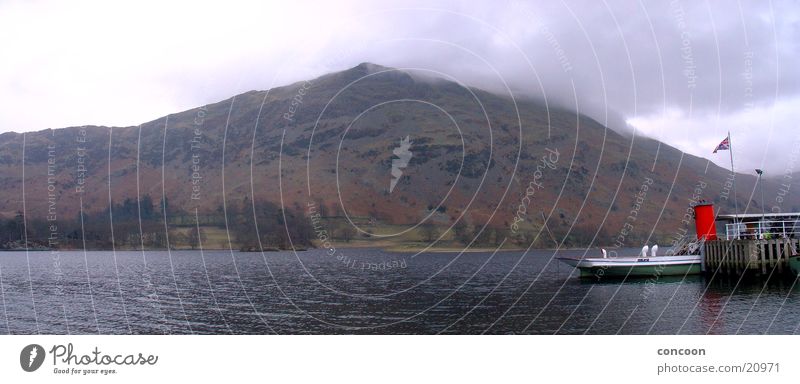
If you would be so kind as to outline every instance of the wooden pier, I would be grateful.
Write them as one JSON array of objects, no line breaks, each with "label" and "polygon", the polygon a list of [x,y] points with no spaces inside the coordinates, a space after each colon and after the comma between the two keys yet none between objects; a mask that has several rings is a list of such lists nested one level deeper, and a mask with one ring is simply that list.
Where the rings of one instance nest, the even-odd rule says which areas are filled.
[{"label": "wooden pier", "polygon": [[734,275],[753,274],[764,276],[790,274],[789,259],[800,247],[800,239],[794,238],[781,238],[766,240],[745,239],[727,240],[715,240],[705,242],[703,251],[705,256],[704,269],[706,273]]}]

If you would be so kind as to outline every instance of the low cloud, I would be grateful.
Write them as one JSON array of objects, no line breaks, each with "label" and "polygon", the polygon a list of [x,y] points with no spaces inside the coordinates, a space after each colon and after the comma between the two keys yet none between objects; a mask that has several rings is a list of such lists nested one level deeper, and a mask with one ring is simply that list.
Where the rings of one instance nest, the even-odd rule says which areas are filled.
[{"label": "low cloud", "polygon": [[664,2],[594,1],[488,2],[476,5],[453,1],[426,1],[376,4],[359,1],[330,3],[300,2],[267,4],[240,1],[199,4],[192,2],[134,2],[124,4],[95,1],[69,5],[53,1],[3,3],[0,7],[0,34],[13,37],[4,43],[4,59],[0,65],[0,95],[6,112],[0,115],[0,131],[25,131],[84,124],[133,125],[170,113],[226,98],[250,89],[265,89],[351,67],[365,61],[396,67],[424,68],[494,92],[546,99],[549,104],[574,108],[615,129],[655,137],[692,154],[704,156],[725,167],[727,159],[709,154],[729,130],[733,133],[738,169],[763,168],[773,172],[782,170],[794,144],[800,99],[798,66],[800,17],[797,6],[787,1],[741,3],[672,1]]}]

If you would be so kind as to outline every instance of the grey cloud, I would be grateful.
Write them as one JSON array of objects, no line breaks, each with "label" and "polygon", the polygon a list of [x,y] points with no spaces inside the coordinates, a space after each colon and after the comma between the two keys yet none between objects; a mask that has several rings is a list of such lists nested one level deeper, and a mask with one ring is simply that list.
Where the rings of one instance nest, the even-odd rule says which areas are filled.
[{"label": "grey cloud", "polygon": [[[702,129],[696,142],[713,142],[729,129],[746,140],[738,147],[750,154],[741,157],[748,167],[762,165],[765,153],[785,153],[791,140],[773,140],[767,145],[757,143],[757,130],[769,130],[776,139],[794,132],[792,109],[784,104],[799,102],[798,42],[800,18],[797,6],[790,1],[704,2],[674,1],[530,1],[483,2],[427,1],[382,3],[350,1],[329,9],[310,1],[274,17],[287,23],[282,30],[265,33],[262,26],[236,22],[238,2],[222,3],[226,10],[222,19],[193,19],[190,10],[182,17],[166,17],[180,28],[203,28],[221,36],[212,44],[189,37],[185,42],[187,55],[177,55],[154,69],[149,79],[162,79],[159,89],[132,89],[155,82],[142,82],[132,77],[127,109],[139,108],[141,112],[126,114],[128,126],[154,118],[165,111],[164,97],[148,103],[147,93],[170,93],[169,107],[178,110],[221,99],[252,89],[265,89],[343,69],[365,61],[396,67],[416,67],[439,71],[470,85],[505,94],[507,85],[517,96],[544,98],[552,105],[574,107],[617,130],[627,130],[626,121],[657,121],[664,112],[678,110],[684,116],[674,123]],[[108,124],[108,114],[64,104],[64,125],[75,124],[76,114],[86,118],[83,123]],[[765,126],[755,127],[729,118],[750,111],[770,110],[773,106],[778,115],[764,118]],[[669,143],[686,142],[686,132],[678,127],[638,133],[654,135]],[[29,116],[0,117],[0,129],[36,129]],[[0,96],[11,98],[19,87],[0,78]],[[126,57],[111,57],[121,76],[127,76]],[[706,156],[704,148],[684,146],[683,150]],[[97,98],[107,97],[102,84],[88,84],[97,89]],[[47,116],[47,122],[58,121],[59,109]],[[231,22],[237,26],[236,34],[225,35]],[[323,17],[341,7],[343,15]],[[23,92],[49,92],[53,90],[31,88]],[[141,41],[145,55],[150,41]],[[214,64],[201,65],[211,57]],[[752,85],[743,73],[751,74]],[[253,12],[242,5],[242,12]],[[191,20],[185,27],[180,20]]]}]

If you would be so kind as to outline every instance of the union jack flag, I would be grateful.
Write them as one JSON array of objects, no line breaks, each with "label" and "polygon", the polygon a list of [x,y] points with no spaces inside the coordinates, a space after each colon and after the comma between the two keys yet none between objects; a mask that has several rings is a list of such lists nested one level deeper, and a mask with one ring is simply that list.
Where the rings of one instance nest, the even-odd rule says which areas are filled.
[{"label": "union jack flag", "polygon": [[730,137],[728,136],[717,146],[713,152],[713,153],[717,153],[717,151],[722,150],[729,150],[730,148]]}]

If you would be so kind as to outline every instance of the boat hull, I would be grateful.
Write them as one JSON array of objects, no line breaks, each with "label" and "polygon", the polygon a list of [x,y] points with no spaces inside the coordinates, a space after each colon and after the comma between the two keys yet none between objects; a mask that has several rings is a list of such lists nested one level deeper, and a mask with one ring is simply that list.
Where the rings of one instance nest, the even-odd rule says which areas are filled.
[{"label": "boat hull", "polygon": [[648,258],[634,257],[612,258],[593,258],[581,259],[561,258],[560,261],[579,269],[581,277],[647,277],[670,276],[697,274],[702,273],[702,257],[698,255],[686,255],[684,256],[663,256]]},{"label": "boat hull", "polygon": [[789,266],[791,270],[796,276],[800,276],[800,255],[795,255],[789,258]]},{"label": "boat hull", "polygon": [[604,268],[600,267],[590,268],[580,268],[581,277],[641,277],[672,276],[696,274],[701,274],[701,264],[691,264],[689,265],[663,265],[647,266],[625,267],[612,267]]}]

